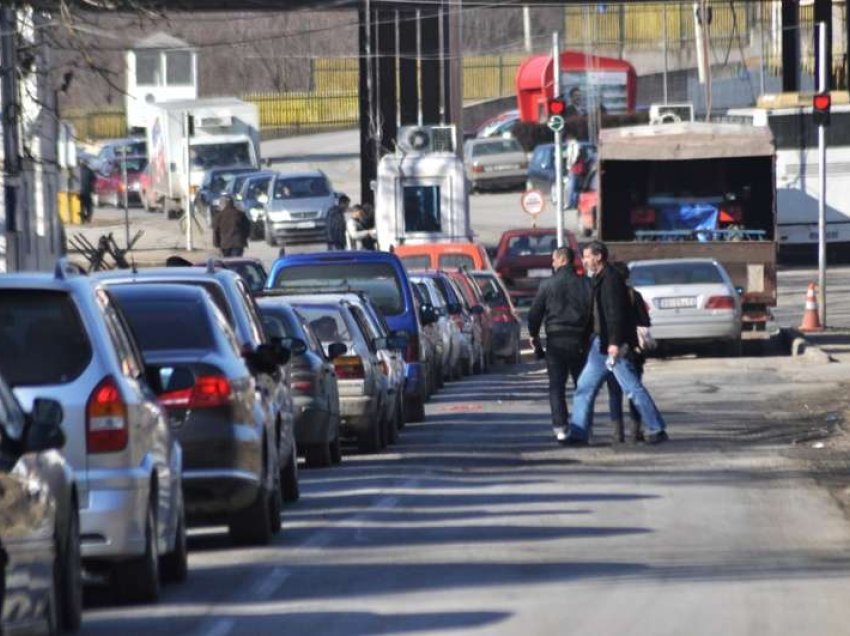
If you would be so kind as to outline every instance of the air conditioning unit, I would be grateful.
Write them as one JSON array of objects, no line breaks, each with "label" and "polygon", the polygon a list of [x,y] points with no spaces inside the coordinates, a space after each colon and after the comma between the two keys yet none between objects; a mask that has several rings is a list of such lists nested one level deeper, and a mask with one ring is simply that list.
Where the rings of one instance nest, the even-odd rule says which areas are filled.
[{"label": "air conditioning unit", "polygon": [[397,147],[399,151],[405,154],[422,154],[436,152],[445,152],[454,153],[456,149],[456,128],[452,125],[444,126],[403,126],[398,130]]},{"label": "air conditioning unit", "polygon": [[689,103],[669,103],[667,104],[654,104],[650,106],[650,123],[654,124],[673,123],[685,121],[694,121],[694,113],[693,104]]}]

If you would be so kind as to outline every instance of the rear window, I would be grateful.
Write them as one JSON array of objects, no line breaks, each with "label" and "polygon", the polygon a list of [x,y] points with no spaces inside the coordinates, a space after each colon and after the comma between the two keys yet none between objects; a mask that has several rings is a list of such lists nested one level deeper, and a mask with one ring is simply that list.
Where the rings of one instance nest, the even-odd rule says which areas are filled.
[{"label": "rear window", "polygon": [[275,287],[295,292],[308,292],[312,290],[354,290],[366,292],[374,304],[383,314],[392,316],[403,313],[405,305],[399,278],[393,266],[388,263],[354,263],[348,262],[290,266],[280,270],[276,275]]},{"label": "rear window", "polygon": [[669,264],[645,265],[633,267],[630,271],[631,283],[635,286],[648,286],[694,284],[712,284],[725,282],[718,268],[713,263],[673,263]]},{"label": "rear window", "polygon": [[118,300],[140,346],[145,351],[176,349],[195,349],[206,350],[214,348],[215,342],[207,314],[203,305],[199,302],[188,302],[184,300],[160,300],[153,298],[144,298],[122,299],[118,293]]},{"label": "rear window", "polygon": [[454,269],[461,268],[476,269],[475,263],[472,257],[466,254],[440,254],[438,262],[440,269]]},{"label": "rear window", "polygon": [[408,256],[400,257],[404,267],[408,270],[430,269],[430,257],[427,255],[412,255]]},{"label": "rear window", "polygon": [[92,357],[91,345],[74,302],[67,292],[39,290],[1,290],[0,295],[0,372],[11,386],[53,385],[70,383],[80,376],[88,365]]},{"label": "rear window", "polygon": [[225,262],[224,267],[239,274],[246,283],[252,293],[256,293],[260,291],[264,288],[266,281],[266,276],[265,272],[260,264],[252,262]]},{"label": "rear window", "polygon": [[477,143],[472,145],[472,156],[477,157],[507,153],[518,152],[523,152],[522,148],[516,139],[502,139],[490,141],[483,143]]},{"label": "rear window", "polygon": [[512,257],[525,256],[536,256],[551,255],[554,250],[558,247],[557,242],[557,237],[554,233],[536,236],[524,235],[511,237],[508,241],[507,248],[507,255]]},{"label": "rear window", "polygon": [[338,342],[352,342],[352,337],[339,310],[329,306],[307,306],[302,305],[297,308],[312,330],[316,338],[323,344]]},{"label": "rear window", "polygon": [[486,303],[491,306],[500,306],[509,304],[508,300],[502,288],[494,278],[490,277],[477,277],[476,275],[475,279],[481,289],[483,298]]},{"label": "rear window", "polygon": [[188,284],[195,285],[204,289],[210,296],[218,308],[224,315],[229,325],[235,328],[235,322],[226,296],[224,291],[220,285],[214,282],[191,280],[185,281],[174,281],[180,284]]}]

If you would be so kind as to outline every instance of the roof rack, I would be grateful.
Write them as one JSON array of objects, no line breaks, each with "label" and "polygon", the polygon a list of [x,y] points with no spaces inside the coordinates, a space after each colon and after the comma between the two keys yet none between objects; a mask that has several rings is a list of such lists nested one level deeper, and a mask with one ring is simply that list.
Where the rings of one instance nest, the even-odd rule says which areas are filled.
[{"label": "roof rack", "polygon": [[348,293],[360,295],[368,295],[366,291],[348,286],[341,286],[337,287],[307,287],[295,289],[293,288],[278,288],[264,289],[255,294],[259,297],[290,296],[302,295],[343,294]]}]

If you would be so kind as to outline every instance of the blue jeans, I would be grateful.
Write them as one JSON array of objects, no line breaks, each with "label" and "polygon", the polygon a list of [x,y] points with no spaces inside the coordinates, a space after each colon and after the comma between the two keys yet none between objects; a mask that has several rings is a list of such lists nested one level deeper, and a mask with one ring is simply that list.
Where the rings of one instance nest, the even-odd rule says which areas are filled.
[{"label": "blue jeans", "polygon": [[649,434],[655,434],[664,430],[666,425],[649,393],[642,384],[632,362],[626,357],[620,358],[614,366],[613,371],[609,371],[606,365],[607,355],[600,351],[600,344],[598,336],[594,336],[591,341],[585,366],[578,381],[573,403],[573,411],[570,424],[570,436],[579,439],[587,439],[591,431],[594,403],[599,390],[609,374],[613,375],[629,399],[633,402],[645,425]]},{"label": "blue jeans", "polygon": [[566,187],[567,185],[565,198],[567,203],[566,208],[570,209],[577,208],[579,193],[579,175],[568,171]]},{"label": "blue jeans", "polygon": [[[606,383],[608,391],[609,405],[609,412],[611,421],[623,421],[623,408],[622,403],[623,393],[619,384],[613,374],[609,374],[606,379]],[[639,379],[642,381],[644,365],[644,359],[639,356],[630,360]],[[641,417],[632,400],[629,400],[629,410],[631,419],[639,424],[641,421]]]}]

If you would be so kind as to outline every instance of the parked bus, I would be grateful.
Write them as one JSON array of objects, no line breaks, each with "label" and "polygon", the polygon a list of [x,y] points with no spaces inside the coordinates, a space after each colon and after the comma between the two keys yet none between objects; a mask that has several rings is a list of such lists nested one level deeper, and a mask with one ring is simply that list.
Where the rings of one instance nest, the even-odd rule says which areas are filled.
[{"label": "parked bus", "polygon": [[[813,119],[809,96],[794,96],[784,95],[782,99],[773,98],[777,107],[769,107],[765,97],[759,101],[764,107],[729,110],[726,120],[769,127],[775,140],[776,152],[777,222],[780,256],[781,260],[803,260],[816,263],[819,237],[818,218],[819,193],[818,134]],[[850,259],[850,145],[850,104],[834,105],[839,93],[835,93],[831,115],[831,125],[826,128],[827,153],[826,190],[826,237],[828,258],[832,261]]]}]

